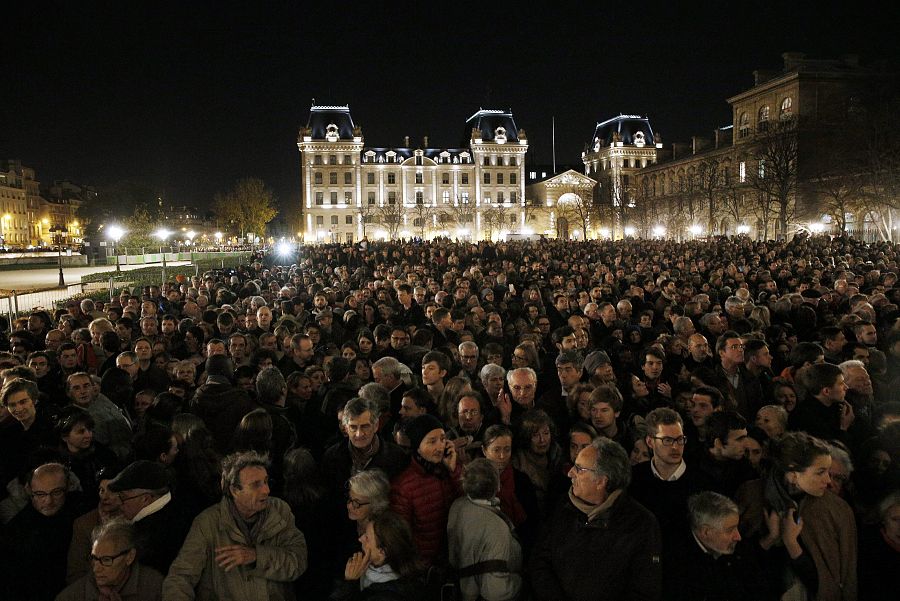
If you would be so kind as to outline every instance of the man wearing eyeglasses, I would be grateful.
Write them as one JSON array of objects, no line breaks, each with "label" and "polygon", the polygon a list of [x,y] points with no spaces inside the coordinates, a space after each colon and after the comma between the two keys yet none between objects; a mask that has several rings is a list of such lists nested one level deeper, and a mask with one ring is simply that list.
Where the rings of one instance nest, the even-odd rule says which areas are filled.
[{"label": "man wearing eyeglasses", "polygon": [[619,443],[600,437],[579,452],[569,474],[572,484],[567,499],[557,505],[533,551],[530,569],[533,598],[537,601],[565,600],[574,601],[598,601],[632,599],[657,600],[661,599],[661,546],[659,526],[656,519],[647,509],[631,498],[626,490],[631,480],[631,468],[628,455]]},{"label": "man wearing eyeglasses", "polygon": [[38,467],[31,473],[26,486],[30,501],[9,523],[0,537],[0,551],[4,559],[0,574],[3,578],[3,599],[53,599],[65,586],[68,547],[71,540],[73,521],[83,508],[79,507],[77,493],[69,493],[70,474],[67,468],[58,463],[48,463]]},{"label": "man wearing eyeglasses", "polygon": [[136,561],[137,556],[133,527],[124,520],[116,519],[103,524],[94,531],[90,557],[91,573],[80,578],[67,588],[57,597],[57,601],[79,601],[85,599],[126,599],[138,601],[147,601],[160,599],[164,576],[151,568],[145,567]]},{"label": "man wearing eyeglasses", "polygon": [[688,465],[684,458],[687,441],[681,416],[671,408],[657,408],[647,414],[646,421],[648,432],[645,441],[652,454],[651,461],[633,466],[633,478],[630,490],[633,497],[653,513],[661,525],[664,549],[669,549],[672,543],[688,534],[687,500],[691,495],[711,487],[711,483],[699,469]]},{"label": "man wearing eyeglasses", "polygon": [[132,463],[122,470],[108,485],[109,491],[119,495],[123,516],[133,524],[141,552],[139,557],[142,563],[165,575],[178,552],[187,532],[189,525],[188,516],[173,502],[168,475],[164,466],[160,463],[141,460]]}]

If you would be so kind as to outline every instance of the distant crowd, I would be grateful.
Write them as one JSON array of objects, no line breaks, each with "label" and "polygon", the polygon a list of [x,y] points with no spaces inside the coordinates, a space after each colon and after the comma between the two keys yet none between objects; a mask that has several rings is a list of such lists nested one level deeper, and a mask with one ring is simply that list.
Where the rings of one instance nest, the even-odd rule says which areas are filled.
[{"label": "distant crowd", "polygon": [[303,247],[290,258],[258,252],[248,265],[121,291],[113,301],[71,300],[65,307],[0,322],[0,574],[5,598],[26,600],[279,599],[409,601],[751,600],[846,601],[892,598],[900,555],[900,245],[800,234],[789,241],[756,241],[743,237],[696,241],[382,242]]}]

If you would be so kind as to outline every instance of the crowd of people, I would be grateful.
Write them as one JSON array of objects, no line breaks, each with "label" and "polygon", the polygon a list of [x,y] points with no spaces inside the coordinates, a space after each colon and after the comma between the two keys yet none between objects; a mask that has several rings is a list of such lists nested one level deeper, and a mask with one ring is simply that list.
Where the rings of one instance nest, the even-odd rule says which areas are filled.
[{"label": "crowd of people", "polygon": [[890,598],[900,558],[900,246],[802,234],[790,241],[762,242],[743,237],[683,243],[643,240],[568,242],[378,242],[302,247],[290,266],[261,251],[249,265],[122,291],[112,301],[72,300],[56,311],[36,310],[11,322],[0,317],[0,552],[5,598],[47,600],[243,599],[428,600],[845,600]]}]

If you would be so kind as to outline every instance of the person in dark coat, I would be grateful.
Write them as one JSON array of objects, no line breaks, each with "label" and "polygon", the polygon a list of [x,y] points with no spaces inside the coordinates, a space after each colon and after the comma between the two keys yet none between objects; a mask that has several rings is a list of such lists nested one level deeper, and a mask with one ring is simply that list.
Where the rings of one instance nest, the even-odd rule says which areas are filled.
[{"label": "person in dark coat", "polygon": [[758,554],[753,546],[742,542],[739,530],[739,509],[735,503],[723,495],[710,491],[704,491],[690,497],[687,503],[690,517],[690,531],[671,545],[672,552],[666,554],[666,562],[664,590],[666,599],[673,601],[693,601],[699,599],[710,601],[755,601],[773,597],[767,593],[766,584],[767,578],[758,561]]},{"label": "person in dark coat", "polygon": [[71,483],[69,470],[59,463],[47,463],[36,468],[28,479],[27,490],[31,498],[29,504],[14,517],[0,535],[0,549],[3,559],[0,575],[4,584],[3,597],[7,599],[45,601],[52,599],[65,587],[67,554],[72,535],[72,525],[78,514],[77,494],[70,492]]},{"label": "person in dark coat", "polygon": [[169,476],[164,465],[156,461],[138,460],[127,466],[108,485],[109,491],[120,494],[122,515],[133,524],[141,563],[163,574],[168,573],[169,568],[179,551],[190,527],[189,515],[173,501]]},{"label": "person in dark coat", "polygon": [[230,358],[223,355],[213,355],[206,360],[206,382],[198,388],[191,402],[191,412],[203,419],[213,435],[218,453],[224,454],[229,451],[233,435],[243,417],[257,407],[246,391],[232,384],[233,366]]},{"label": "person in dark coat", "polygon": [[560,502],[548,522],[533,552],[529,568],[533,600],[538,601],[597,601],[631,599],[660,600],[662,594],[661,545],[660,529],[656,518],[645,508],[630,497],[626,490],[630,481],[630,465],[628,455],[621,445],[608,439],[598,438],[579,453],[569,475],[572,482],[568,497]]}]

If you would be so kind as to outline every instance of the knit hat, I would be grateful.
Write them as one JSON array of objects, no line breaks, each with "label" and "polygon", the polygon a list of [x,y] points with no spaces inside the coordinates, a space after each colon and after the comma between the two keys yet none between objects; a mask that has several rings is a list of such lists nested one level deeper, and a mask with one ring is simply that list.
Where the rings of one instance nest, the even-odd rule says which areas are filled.
[{"label": "knit hat", "polygon": [[431,431],[438,429],[444,430],[443,424],[435,417],[429,414],[425,414],[414,418],[404,425],[403,429],[410,441],[410,448],[414,452],[418,449],[421,442]]},{"label": "knit hat", "polygon": [[589,376],[593,376],[596,369],[603,365],[610,364],[611,362],[610,358],[606,352],[602,351],[594,351],[587,355],[584,361],[584,368]]}]

